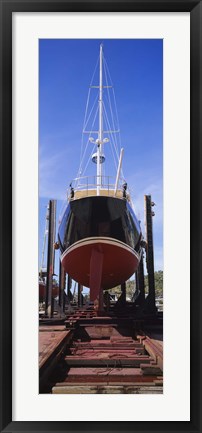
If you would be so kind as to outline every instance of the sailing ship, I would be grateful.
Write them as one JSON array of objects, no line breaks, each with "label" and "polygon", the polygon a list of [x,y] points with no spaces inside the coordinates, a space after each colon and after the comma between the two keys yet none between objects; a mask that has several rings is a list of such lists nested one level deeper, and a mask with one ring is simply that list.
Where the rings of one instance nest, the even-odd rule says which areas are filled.
[{"label": "sailing ship", "polygon": [[82,131],[89,134],[87,142],[89,148],[93,146],[96,151],[91,153],[91,160],[97,166],[95,177],[81,176],[81,169],[77,178],[71,182],[66,205],[58,230],[58,240],[61,252],[61,261],[65,271],[76,281],[82,285],[90,288],[90,298],[92,302],[98,299],[103,290],[110,289],[123,283],[133,275],[138,267],[141,254],[141,231],[140,224],[135,214],[127,184],[121,177],[123,153],[122,147],[117,159],[117,166],[116,175],[113,180],[104,174],[105,158],[103,147],[109,145],[111,135],[119,132],[109,128],[109,122],[103,122],[106,115],[103,94],[105,90],[109,93],[110,86],[103,81],[103,75],[104,64],[103,47],[101,43],[99,55],[99,85],[90,87],[98,89],[97,109],[98,115],[98,130]]}]

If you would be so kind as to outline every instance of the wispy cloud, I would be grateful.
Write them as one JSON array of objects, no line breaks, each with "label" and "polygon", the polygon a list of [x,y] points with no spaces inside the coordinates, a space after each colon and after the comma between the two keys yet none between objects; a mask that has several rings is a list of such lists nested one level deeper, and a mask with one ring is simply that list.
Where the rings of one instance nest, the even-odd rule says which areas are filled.
[{"label": "wispy cloud", "polygon": [[155,270],[163,269],[163,184],[162,177],[155,174],[152,171],[145,176],[145,172],[140,171],[128,177],[129,187],[131,184],[131,193],[134,206],[136,214],[141,223],[143,234],[145,237],[145,225],[144,202],[144,195],[151,195],[152,201],[156,204],[153,208],[155,215],[153,218],[153,227],[154,249],[154,260]]},{"label": "wispy cloud", "polygon": [[[66,188],[68,185],[68,175],[67,177],[68,169],[69,151],[66,149],[48,156],[44,154],[42,148],[40,152],[39,163],[39,196],[41,197],[54,198],[58,199],[63,200],[65,196],[65,192],[64,185],[66,182]],[[65,178],[67,179],[65,183]]]},{"label": "wispy cloud", "polygon": [[155,202],[156,206],[154,209],[155,213],[155,218],[158,223],[162,223],[163,203],[163,184],[161,176],[156,176],[151,173],[149,176],[147,172],[147,176],[145,179],[145,173],[141,172],[134,175],[128,177],[129,188],[131,186],[131,192],[132,198],[137,215],[139,215],[142,222],[144,221],[144,195],[151,195],[153,201]]}]

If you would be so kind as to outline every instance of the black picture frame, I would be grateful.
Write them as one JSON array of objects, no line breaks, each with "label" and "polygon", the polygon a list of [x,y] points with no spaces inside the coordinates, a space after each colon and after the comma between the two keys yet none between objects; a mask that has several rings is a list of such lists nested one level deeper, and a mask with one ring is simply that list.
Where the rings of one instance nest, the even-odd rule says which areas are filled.
[{"label": "black picture frame", "polygon": [[[91,431],[108,433],[113,431],[117,433],[125,431],[148,432],[160,431],[165,432],[198,432],[202,431],[202,426],[200,410],[202,373],[200,364],[201,344],[201,325],[200,312],[202,313],[200,290],[201,230],[200,223],[201,197],[201,139],[200,116],[202,112],[202,79],[201,75],[202,47],[202,8],[201,1],[189,0],[166,1],[158,0],[101,1],[89,2],[85,1],[49,0],[34,0],[18,1],[0,0],[1,58],[1,141],[0,152],[1,194],[0,198],[1,210],[0,214],[1,242],[1,270],[0,274],[1,280],[0,300],[1,314],[1,335],[0,388],[1,392],[0,409],[0,432],[60,432],[64,431],[75,432]],[[33,421],[19,422],[12,421],[12,259],[12,119],[12,12],[67,12],[69,11],[80,12],[92,11],[97,12],[190,12],[191,36],[191,172],[191,300],[190,308],[191,312],[191,391],[190,395],[191,407],[191,421],[155,422],[110,422],[106,421],[76,422],[31,422]],[[176,338],[181,338],[177,333],[177,318],[173,318],[176,322]]]}]

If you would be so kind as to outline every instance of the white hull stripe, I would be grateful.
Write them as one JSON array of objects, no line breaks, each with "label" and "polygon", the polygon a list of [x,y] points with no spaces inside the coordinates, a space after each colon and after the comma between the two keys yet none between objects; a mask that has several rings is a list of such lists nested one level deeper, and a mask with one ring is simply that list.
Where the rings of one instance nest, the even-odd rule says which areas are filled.
[{"label": "white hull stripe", "polygon": [[83,240],[79,241],[75,243],[71,246],[65,250],[61,257],[61,261],[63,260],[65,256],[74,250],[79,248],[80,247],[88,245],[91,245],[99,243],[103,244],[107,244],[111,245],[124,249],[134,255],[138,260],[139,262],[140,258],[140,255],[134,250],[129,246],[122,242],[118,240],[115,240],[111,238],[105,237],[102,238],[98,237],[92,237],[90,238],[86,238]]}]

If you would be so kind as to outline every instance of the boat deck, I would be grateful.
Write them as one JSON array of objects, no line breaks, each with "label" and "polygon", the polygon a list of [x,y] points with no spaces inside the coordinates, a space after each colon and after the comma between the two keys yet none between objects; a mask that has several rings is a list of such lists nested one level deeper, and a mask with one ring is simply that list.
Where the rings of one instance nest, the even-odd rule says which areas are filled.
[{"label": "boat deck", "polygon": [[[74,193],[74,197],[70,197],[70,201],[91,196],[97,196],[97,191],[94,187],[94,189],[85,189],[77,190],[75,189]],[[123,191],[121,190],[117,190],[116,193],[116,195],[114,189],[110,189],[100,188],[99,193],[100,196],[113,197],[123,199]],[[127,194],[127,200],[129,200],[129,194]]]}]

